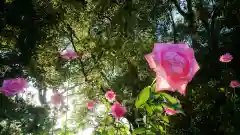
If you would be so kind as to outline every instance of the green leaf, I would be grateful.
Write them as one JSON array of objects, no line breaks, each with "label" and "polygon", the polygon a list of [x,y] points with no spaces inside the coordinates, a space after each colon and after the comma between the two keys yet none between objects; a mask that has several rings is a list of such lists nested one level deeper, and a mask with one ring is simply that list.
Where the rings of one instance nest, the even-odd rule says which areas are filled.
[{"label": "green leaf", "polygon": [[161,133],[166,133],[166,132],[162,126],[161,125],[158,127]]},{"label": "green leaf", "polygon": [[166,115],[162,116],[162,120],[164,121],[164,124],[168,124],[169,122],[168,116],[164,116]]},{"label": "green leaf", "polygon": [[182,105],[179,103],[175,103],[177,104],[173,104],[172,107],[176,109],[182,108]]},{"label": "green leaf", "polygon": [[133,132],[133,134],[141,134],[145,133],[146,129],[144,128],[136,128]]},{"label": "green leaf", "polygon": [[146,134],[147,133],[146,135],[155,135],[157,134],[151,131],[152,130],[147,130]]},{"label": "green leaf", "polygon": [[141,106],[142,105],[149,99],[150,95],[150,91],[151,87],[149,86],[146,87],[142,90],[138,96],[138,97],[135,103],[136,108],[140,108]]},{"label": "green leaf", "polygon": [[187,115],[185,114],[183,109],[178,109],[178,111],[177,109],[178,113],[180,113],[184,115]]},{"label": "green leaf", "polygon": [[107,117],[107,122],[105,123],[112,123],[113,122],[113,118],[111,117]]},{"label": "green leaf", "polygon": [[160,92],[159,95],[164,98],[169,102],[172,104],[178,104],[179,102],[179,100],[173,97],[166,93]]},{"label": "green leaf", "polygon": [[146,107],[147,112],[151,115],[153,113],[153,109],[151,105],[150,107],[148,104],[143,105]]},{"label": "green leaf", "polygon": [[154,111],[163,112],[163,106],[161,105],[155,105],[154,107]]},{"label": "green leaf", "polygon": [[115,129],[112,127],[110,127],[107,132],[108,132],[107,135],[114,135],[114,133]]},{"label": "green leaf", "polygon": [[224,88],[220,88],[218,89],[222,92],[225,92],[225,89]]},{"label": "green leaf", "polygon": [[97,131],[94,133],[97,135],[101,135],[101,132]]}]

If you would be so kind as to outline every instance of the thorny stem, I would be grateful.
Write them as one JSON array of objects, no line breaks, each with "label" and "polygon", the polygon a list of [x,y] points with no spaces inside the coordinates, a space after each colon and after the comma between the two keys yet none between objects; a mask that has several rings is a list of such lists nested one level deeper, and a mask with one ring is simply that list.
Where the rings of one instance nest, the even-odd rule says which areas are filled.
[{"label": "thorny stem", "polygon": [[235,98],[236,93],[235,92],[235,87],[233,91],[233,96],[234,108],[234,113],[236,111],[236,107]]},{"label": "thorny stem", "polygon": [[[227,99],[228,91],[226,86],[225,95]],[[227,71],[227,64],[225,64],[225,67]]]},{"label": "thorny stem", "polygon": [[152,83],[151,86],[156,82],[156,78],[155,78]]}]

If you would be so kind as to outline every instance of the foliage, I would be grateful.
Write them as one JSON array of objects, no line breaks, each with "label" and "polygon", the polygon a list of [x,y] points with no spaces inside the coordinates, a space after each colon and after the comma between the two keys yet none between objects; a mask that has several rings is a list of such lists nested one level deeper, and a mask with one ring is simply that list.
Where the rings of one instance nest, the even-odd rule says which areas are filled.
[{"label": "foliage", "polygon": [[[107,114],[97,119],[96,134],[116,134],[112,131],[119,131],[118,134],[124,134],[128,131],[134,134],[169,134],[173,135],[198,134],[238,134],[240,130],[238,119],[240,115],[239,110],[239,96],[238,87],[234,90],[228,87],[231,80],[239,80],[239,38],[240,28],[239,11],[240,1],[220,0],[209,1],[205,0],[186,0],[182,6],[175,0],[70,0],[66,1],[58,0],[27,0],[23,1],[19,0],[0,1],[0,59],[1,83],[5,79],[19,77],[24,77],[31,81],[38,90],[41,107],[37,107],[26,102],[20,96],[6,97],[0,94],[1,104],[0,109],[0,134],[48,134],[53,125],[52,116],[46,98],[48,89],[62,90],[72,98],[71,104],[75,107],[73,113],[69,119],[73,119],[77,123],[71,134],[75,134],[77,130],[91,124],[89,118],[89,112],[86,108],[86,100],[90,99],[103,104],[110,110],[110,105],[105,99],[104,95],[109,87],[117,93],[117,100],[126,106],[128,110],[126,118],[131,124],[130,128],[126,127],[113,119]],[[142,56],[151,50],[152,44],[160,37],[160,42],[188,42],[195,49],[195,53],[200,64],[201,70],[187,87],[187,96],[183,97],[175,93],[155,93],[154,84],[150,85],[154,76]],[[70,46],[83,57],[72,61],[66,61],[60,58],[59,52]],[[229,51],[235,57],[230,64],[223,64],[218,61],[219,56]],[[162,107],[168,107],[179,111],[176,116],[166,116]],[[60,108],[60,114],[70,107],[66,104]],[[54,131],[59,134],[65,134],[65,130]],[[183,20],[177,20],[175,16],[181,16]]]}]

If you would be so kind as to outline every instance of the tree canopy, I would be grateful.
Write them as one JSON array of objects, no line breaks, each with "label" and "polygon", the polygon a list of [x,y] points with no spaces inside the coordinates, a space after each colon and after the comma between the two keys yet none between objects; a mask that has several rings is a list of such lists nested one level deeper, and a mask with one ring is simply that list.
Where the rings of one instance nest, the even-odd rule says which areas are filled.
[{"label": "tree canopy", "polygon": [[[240,56],[239,52],[240,18],[240,1],[234,0],[64,0],[1,0],[0,5],[0,82],[2,87],[4,80],[20,77],[25,78],[38,91],[37,99],[40,105],[29,102],[34,99],[28,92],[29,88],[22,94],[18,94],[12,98],[0,93],[0,134],[5,135],[31,134],[35,135],[60,134],[64,135],[78,134],[79,130],[89,127],[94,127],[94,134],[101,135],[152,134],[180,135],[225,134],[234,135],[240,133],[240,128],[238,122],[240,115],[240,101],[238,88],[229,87],[231,80],[240,80],[239,64]],[[196,58],[200,69],[187,87],[187,92],[185,96],[175,92],[156,92],[154,80],[155,74],[149,67],[144,55],[150,53],[155,42],[162,43],[188,43],[190,47],[194,49]],[[110,89],[115,92],[117,101],[126,107],[127,111],[124,117],[128,124],[118,121],[109,114],[112,105],[105,97],[105,93]],[[64,94],[65,100],[60,106],[54,106],[48,101],[49,92],[57,92]],[[78,58],[71,60],[61,58],[61,52],[69,48],[78,54]],[[219,57],[227,52],[233,55],[233,60],[228,63],[219,63]],[[179,112],[175,115],[166,115],[162,105],[171,106]],[[104,110],[95,109],[89,111],[86,104],[91,100],[98,106],[103,106]],[[63,117],[63,121],[59,129],[55,127],[58,120]],[[22,95],[27,95],[28,99]]]}]

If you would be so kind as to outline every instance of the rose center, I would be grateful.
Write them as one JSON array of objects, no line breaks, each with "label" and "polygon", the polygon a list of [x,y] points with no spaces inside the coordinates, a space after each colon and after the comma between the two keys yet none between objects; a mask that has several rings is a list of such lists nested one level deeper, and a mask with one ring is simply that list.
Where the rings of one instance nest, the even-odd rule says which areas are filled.
[{"label": "rose center", "polygon": [[176,52],[166,52],[164,56],[163,57],[163,62],[165,69],[168,73],[173,75],[176,74],[174,75],[178,74],[182,74],[184,72],[186,65],[187,62],[185,58],[180,53]]},{"label": "rose center", "polygon": [[109,92],[108,96],[111,100],[114,96],[114,94],[110,93]]}]

